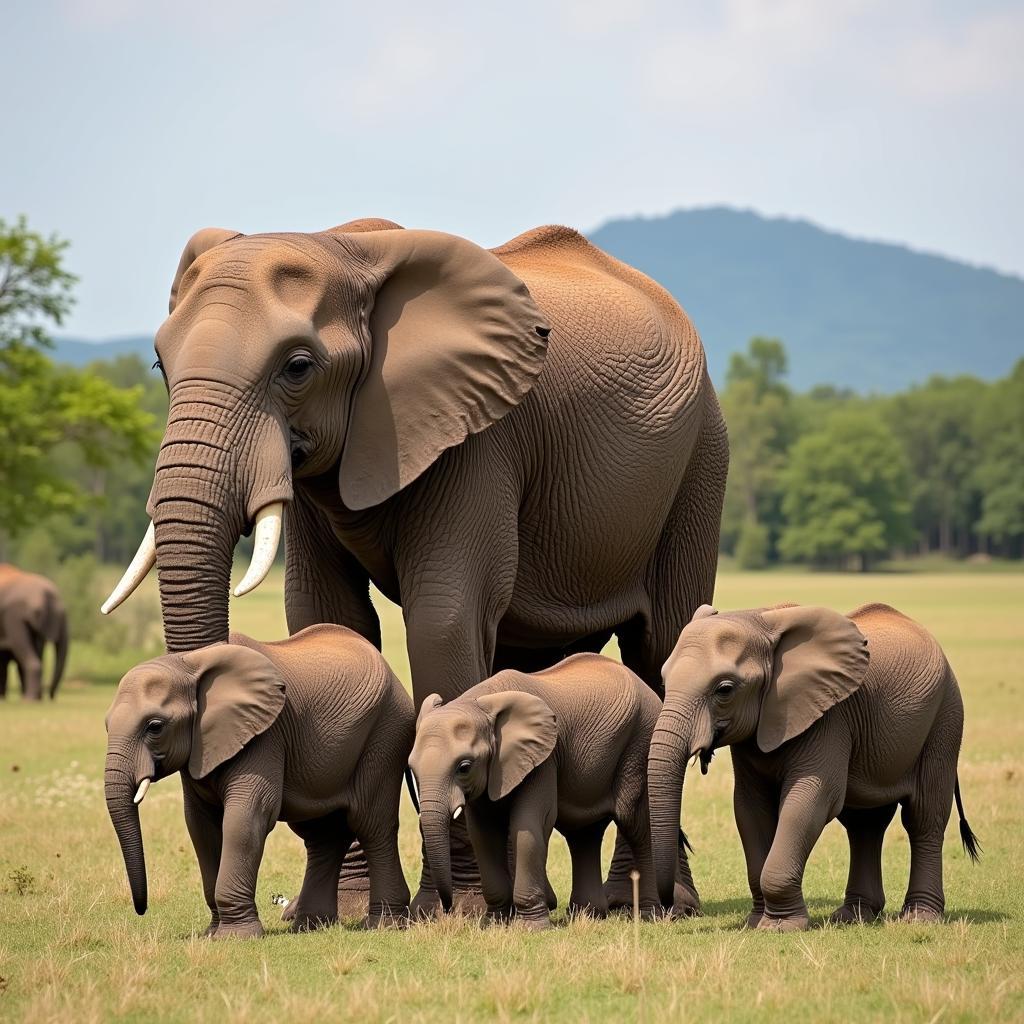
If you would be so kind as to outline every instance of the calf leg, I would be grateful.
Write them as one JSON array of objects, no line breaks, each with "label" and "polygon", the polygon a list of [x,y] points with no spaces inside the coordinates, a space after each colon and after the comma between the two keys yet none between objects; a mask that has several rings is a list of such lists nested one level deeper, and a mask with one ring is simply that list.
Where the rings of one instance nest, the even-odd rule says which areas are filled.
[{"label": "calf leg", "polygon": [[338,881],[342,863],[351,844],[353,835],[344,811],[337,811],[322,817],[305,822],[290,823],[289,827],[304,841],[307,858],[305,874],[300,892],[290,913],[292,932],[308,931],[336,923],[338,919]]},{"label": "calf leg", "polygon": [[896,803],[879,808],[863,809],[844,809],[839,815],[839,821],[846,827],[850,849],[850,867],[844,902],[829,918],[833,923],[873,922],[884,909],[885,899],[882,878],[881,853],[884,834],[896,811]]}]

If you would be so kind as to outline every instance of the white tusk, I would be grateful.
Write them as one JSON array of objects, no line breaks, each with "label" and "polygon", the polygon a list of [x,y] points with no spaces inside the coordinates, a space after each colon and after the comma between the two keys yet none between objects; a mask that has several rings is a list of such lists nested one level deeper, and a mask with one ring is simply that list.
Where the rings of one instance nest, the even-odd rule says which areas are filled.
[{"label": "white tusk", "polygon": [[135,805],[141,804],[151,784],[151,778],[144,778],[139,785],[133,801]]},{"label": "white tusk", "polygon": [[462,812],[462,805],[456,808],[453,814],[453,820],[457,820],[460,816]]},{"label": "white tusk", "polygon": [[283,503],[276,502],[262,508],[256,515],[254,545],[252,559],[249,567],[241,582],[233,589],[234,596],[241,597],[253,590],[264,580],[272,566],[278,550],[282,525]]},{"label": "white tusk", "polygon": [[420,805],[420,795],[417,780],[414,772],[410,769],[409,773],[416,804]]},{"label": "white tusk", "polygon": [[119,582],[101,607],[102,614],[109,614],[128,598],[149,573],[156,562],[155,528],[151,521],[136,554]]}]

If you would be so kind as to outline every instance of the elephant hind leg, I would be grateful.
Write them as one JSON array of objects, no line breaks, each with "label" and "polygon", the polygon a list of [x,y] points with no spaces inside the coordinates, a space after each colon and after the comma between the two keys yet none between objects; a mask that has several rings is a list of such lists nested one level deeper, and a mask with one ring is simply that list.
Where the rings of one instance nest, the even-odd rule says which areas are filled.
[{"label": "elephant hind leg", "polygon": [[337,887],[341,866],[353,838],[345,813],[338,811],[321,818],[289,825],[304,842],[307,856],[306,870],[299,895],[287,909],[292,931],[305,931],[336,923],[338,916]]},{"label": "elephant hind leg", "polygon": [[6,699],[8,679],[8,670],[11,658],[10,652],[0,651],[0,700]]},{"label": "elephant hind leg", "polygon": [[683,628],[701,604],[710,603],[713,597],[718,556],[719,533],[728,466],[728,443],[724,423],[714,395],[709,388],[704,421],[648,570],[646,584],[649,608],[617,631],[623,662],[663,697],[661,669],[671,653]]},{"label": "elephant hind leg", "polygon": [[879,808],[863,809],[844,809],[839,816],[839,820],[847,830],[850,849],[850,867],[844,902],[831,916],[832,923],[869,923],[875,920],[884,908],[885,900],[882,878],[881,855],[884,834],[896,811],[898,805],[894,803]]},{"label": "elephant hind leg", "polygon": [[565,835],[570,852],[572,867],[572,887],[568,907],[569,916],[583,915],[604,918],[608,912],[608,903],[604,891],[601,867],[601,851],[603,836],[607,826],[606,820],[581,829]]}]

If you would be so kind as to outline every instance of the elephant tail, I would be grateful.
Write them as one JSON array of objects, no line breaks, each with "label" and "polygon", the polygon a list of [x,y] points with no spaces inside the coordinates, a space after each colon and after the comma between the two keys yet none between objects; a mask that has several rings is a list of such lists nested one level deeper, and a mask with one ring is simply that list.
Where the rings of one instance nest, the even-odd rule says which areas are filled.
[{"label": "elephant tail", "polygon": [[64,672],[69,646],[69,635],[67,617],[62,608],[60,612],[57,633],[54,639],[55,649],[55,659],[49,692],[50,700],[54,699]]},{"label": "elephant tail", "polygon": [[975,863],[979,860],[981,849],[980,842],[970,827],[965,816],[961,795],[958,775],[955,784],[955,799],[959,820],[959,829],[964,848],[970,859]]}]

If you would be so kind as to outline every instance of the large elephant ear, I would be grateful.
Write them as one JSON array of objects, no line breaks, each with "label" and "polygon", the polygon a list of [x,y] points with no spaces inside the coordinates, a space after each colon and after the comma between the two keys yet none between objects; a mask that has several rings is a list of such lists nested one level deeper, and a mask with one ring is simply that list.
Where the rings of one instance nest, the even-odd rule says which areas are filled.
[{"label": "large elephant ear", "polygon": [[525,397],[544,364],[549,327],[523,282],[491,253],[465,240],[443,233],[415,230],[357,232],[343,237],[355,252],[360,252],[380,279],[369,320],[371,348],[366,376],[355,394],[339,476],[340,497],[350,509],[359,510],[379,504],[416,479],[446,450],[499,420]]},{"label": "large elephant ear", "polygon": [[869,660],[867,641],[851,619],[827,608],[804,606],[783,606],[760,613],[775,637],[772,673],[763,696],[757,734],[758,747],[765,752],[772,751],[806,730],[828,710],[854,692],[863,683]]},{"label": "large elephant ear", "polygon": [[547,703],[537,696],[520,691],[505,691],[476,698],[478,703],[494,723],[495,748],[491,758],[488,780],[488,794],[491,800],[498,800],[507,796],[533,770],[552,753],[557,739],[557,723],[555,714]]},{"label": "large elephant ear", "polygon": [[241,237],[241,233],[227,229],[210,227],[198,230],[188,241],[183,249],[171,288],[169,300],[169,314],[173,312],[177,304],[180,286],[182,279],[195,260],[205,252],[223,242],[236,237]]},{"label": "large elephant ear", "polygon": [[193,727],[192,748],[188,768],[193,778],[202,778],[237,753],[255,737],[267,730],[277,718],[285,704],[285,683],[277,668],[262,654],[248,647],[234,644],[219,644],[182,655],[184,662],[196,675],[196,715]]}]

